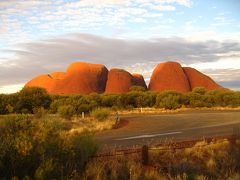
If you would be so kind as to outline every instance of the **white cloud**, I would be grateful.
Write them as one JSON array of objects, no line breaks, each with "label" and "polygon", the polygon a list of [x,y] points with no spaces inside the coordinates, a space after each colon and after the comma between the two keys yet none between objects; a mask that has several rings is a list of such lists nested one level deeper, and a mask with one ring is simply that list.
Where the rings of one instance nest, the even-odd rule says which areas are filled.
[{"label": "white cloud", "polygon": [[16,84],[12,85],[0,86],[0,95],[1,93],[5,94],[14,93],[21,90],[24,86],[24,84]]}]

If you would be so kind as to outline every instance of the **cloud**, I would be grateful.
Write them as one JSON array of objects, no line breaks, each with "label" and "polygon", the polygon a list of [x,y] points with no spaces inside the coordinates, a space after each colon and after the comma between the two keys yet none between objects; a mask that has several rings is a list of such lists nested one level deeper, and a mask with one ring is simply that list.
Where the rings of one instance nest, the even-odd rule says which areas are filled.
[{"label": "cloud", "polygon": [[[21,22],[25,25],[20,29],[23,31],[31,31],[33,28],[44,34],[44,30],[48,30],[47,33],[49,33],[55,29],[67,31],[84,28],[98,28],[104,25],[115,26],[120,26],[128,22],[133,22],[132,19],[137,23],[141,22],[150,18],[162,17],[162,11],[172,11],[176,9],[176,5],[179,5],[187,7],[191,6],[191,0],[141,0],[137,1],[133,0],[89,0],[73,1],[57,0],[59,1],[51,0],[0,0],[0,22],[1,27],[11,27],[6,34],[11,34],[18,37],[19,32],[12,31],[14,28],[11,21]],[[4,29],[0,31],[7,32]]]},{"label": "cloud", "polygon": [[[174,38],[157,38],[142,40],[131,40],[110,38],[86,34],[69,34],[63,36],[44,40],[30,43],[21,44],[17,45],[24,48],[18,50],[14,49],[4,51],[14,53],[16,58],[3,61],[0,67],[0,86],[22,83],[24,83],[36,75],[47,73],[54,71],[65,71],[65,70],[69,64],[75,61],[84,61],[105,64],[108,68],[115,67],[122,67],[134,72],[144,73],[145,78],[149,78],[154,67],[157,63],[168,60],[177,61],[185,65],[210,63],[210,64],[214,70],[214,64],[209,62],[217,62],[221,59],[227,61],[227,58],[231,58],[240,59],[240,43],[232,41],[226,41],[222,42],[214,41],[197,42],[197,41],[192,42],[182,38],[172,37]],[[234,71],[229,71],[229,74],[222,75],[221,77],[234,77],[230,74]],[[213,76],[215,80],[227,80],[217,76]],[[215,71],[205,71],[209,74]]]}]

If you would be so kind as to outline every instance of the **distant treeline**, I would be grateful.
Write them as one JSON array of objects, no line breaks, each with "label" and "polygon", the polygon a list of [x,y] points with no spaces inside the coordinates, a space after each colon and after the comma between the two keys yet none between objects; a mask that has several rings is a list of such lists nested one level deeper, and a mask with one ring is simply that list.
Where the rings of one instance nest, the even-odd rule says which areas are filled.
[{"label": "distant treeline", "polygon": [[183,107],[195,108],[198,107],[236,107],[240,106],[240,92],[217,90],[209,91],[201,87],[195,88],[192,92],[182,93],[174,91],[156,92],[145,91],[143,88],[134,85],[129,93],[121,94],[98,94],[94,93],[89,95],[50,95],[43,89],[35,87],[29,88],[23,88],[20,92],[12,94],[0,94],[0,114],[21,113],[33,113],[39,109],[44,109],[50,113],[57,113],[60,107],[67,106],[75,114],[80,114],[83,112],[88,113],[94,109],[103,107],[110,108],[114,110],[125,109],[129,109],[143,107],[152,107],[170,109],[175,109]]}]

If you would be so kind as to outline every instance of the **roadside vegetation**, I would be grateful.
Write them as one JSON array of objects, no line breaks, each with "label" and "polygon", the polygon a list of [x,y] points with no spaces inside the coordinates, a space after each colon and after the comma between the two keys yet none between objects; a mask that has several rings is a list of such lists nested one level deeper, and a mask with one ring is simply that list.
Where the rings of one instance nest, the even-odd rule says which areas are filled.
[{"label": "roadside vegetation", "polygon": [[93,135],[88,133],[74,134],[68,133],[69,125],[61,121],[50,118],[44,119],[46,118],[36,119],[34,116],[21,114],[22,115],[12,115],[6,116],[0,120],[0,179],[61,179],[78,178],[81,176],[90,157],[94,155],[97,151],[98,147],[93,138]]},{"label": "roadside vegetation", "polygon": [[38,88],[23,88],[20,92],[12,94],[0,94],[0,114],[8,114],[17,113],[32,114],[43,110],[47,113],[52,114],[59,114],[63,117],[70,120],[74,116],[81,116],[83,112],[87,115],[91,114],[101,119],[100,115],[96,115],[101,111],[102,116],[106,116],[106,111],[110,111],[131,110],[135,108],[152,108],[173,110],[181,108],[205,108],[203,107],[212,108],[217,107],[232,108],[240,106],[240,92],[218,90],[208,91],[205,89],[200,87],[195,89],[191,92],[185,93],[181,93],[174,91],[156,92],[144,91],[140,88],[136,87],[131,87],[132,91],[125,94],[98,94],[94,93],[89,95],[49,95],[44,89]]},{"label": "roadside vegetation", "polygon": [[163,150],[155,149],[149,150],[149,165],[142,165],[142,160],[141,153],[127,154],[124,153],[112,156],[105,156],[92,159],[88,164],[84,173],[81,179],[88,180],[102,179],[141,180],[165,180],[172,179],[183,180],[194,179],[198,180],[217,179],[223,179],[234,180],[240,179],[240,140],[236,140],[236,144],[231,144],[226,138],[215,142],[209,142],[203,141],[197,142],[192,148],[175,149],[171,148]]},{"label": "roadside vegetation", "polygon": [[[240,148],[239,141],[234,146],[225,141],[221,142],[218,146],[212,145],[207,146],[200,149],[196,147],[174,151],[160,152],[152,152],[151,157],[151,163],[156,169],[147,169],[141,165],[138,155],[128,156],[118,156],[114,158],[91,158],[97,154],[98,146],[94,139],[94,132],[115,128],[118,111],[142,110],[142,108],[151,109],[178,110],[184,108],[214,108],[218,107],[227,108],[234,108],[240,106],[240,92],[213,90],[215,91],[208,91],[203,88],[197,88],[188,93],[181,93],[173,91],[168,91],[159,93],[155,92],[150,92],[138,87],[132,87],[131,92],[124,94],[98,94],[94,93],[89,95],[49,95],[44,89],[38,88],[24,88],[20,92],[12,94],[0,94],[0,179],[117,179],[163,179],[167,177],[182,179],[220,179],[233,178],[239,177]],[[165,169],[160,168],[165,165]]]}]

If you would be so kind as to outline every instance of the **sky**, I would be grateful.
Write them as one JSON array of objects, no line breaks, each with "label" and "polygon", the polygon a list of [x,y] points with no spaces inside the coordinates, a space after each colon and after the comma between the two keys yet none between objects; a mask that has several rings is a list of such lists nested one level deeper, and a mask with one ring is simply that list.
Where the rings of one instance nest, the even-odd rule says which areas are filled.
[{"label": "sky", "polygon": [[27,81],[40,74],[45,74],[55,71],[65,71],[69,64],[76,61],[105,64],[108,69],[115,67],[123,68],[133,73],[142,73],[147,83],[156,64],[166,61],[176,61],[185,66],[191,66],[208,75],[221,85],[234,90],[240,90],[240,0],[0,0],[0,93],[10,93],[19,91]]}]

